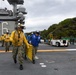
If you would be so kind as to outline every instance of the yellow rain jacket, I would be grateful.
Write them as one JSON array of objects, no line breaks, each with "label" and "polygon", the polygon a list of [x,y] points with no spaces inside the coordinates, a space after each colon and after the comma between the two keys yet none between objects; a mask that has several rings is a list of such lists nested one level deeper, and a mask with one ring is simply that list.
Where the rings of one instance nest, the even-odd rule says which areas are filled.
[{"label": "yellow rain jacket", "polygon": [[0,37],[0,42],[1,40],[1,35]]},{"label": "yellow rain jacket", "polygon": [[28,49],[29,47],[29,45],[26,39],[26,37],[25,37],[23,32],[21,31],[13,31],[11,34],[11,35],[10,39],[13,45],[16,46],[20,46],[24,44],[22,43],[25,43]]},{"label": "yellow rain jacket", "polygon": [[2,35],[1,38],[1,40],[4,40],[4,35]]},{"label": "yellow rain jacket", "polygon": [[5,34],[4,42],[5,40],[5,42],[9,42],[10,40],[10,35],[9,34]]}]

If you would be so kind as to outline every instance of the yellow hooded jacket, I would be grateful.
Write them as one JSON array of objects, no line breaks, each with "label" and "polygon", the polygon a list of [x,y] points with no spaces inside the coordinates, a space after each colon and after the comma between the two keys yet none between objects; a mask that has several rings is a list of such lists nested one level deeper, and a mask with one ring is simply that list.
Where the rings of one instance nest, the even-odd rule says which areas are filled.
[{"label": "yellow hooded jacket", "polygon": [[5,38],[3,34],[1,37],[1,40],[5,40],[3,39]]},{"label": "yellow hooded jacket", "polygon": [[9,42],[10,40],[10,35],[9,34],[5,34],[4,42],[5,40],[5,42]]},{"label": "yellow hooded jacket", "polygon": [[23,32],[21,31],[13,31],[11,34],[10,40],[14,46],[20,46],[24,44],[22,43],[25,43],[28,49],[29,47],[29,45]]}]

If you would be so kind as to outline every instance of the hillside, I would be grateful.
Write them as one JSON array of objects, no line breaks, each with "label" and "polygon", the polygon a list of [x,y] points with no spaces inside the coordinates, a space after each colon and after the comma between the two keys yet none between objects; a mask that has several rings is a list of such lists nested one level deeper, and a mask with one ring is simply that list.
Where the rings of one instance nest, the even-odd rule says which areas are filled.
[{"label": "hillside", "polygon": [[53,34],[54,38],[58,38],[67,37],[76,37],[76,18],[69,18],[67,19],[66,19],[57,24],[54,24],[52,25],[46,30],[41,31],[41,36],[44,38],[50,38],[50,34]]}]

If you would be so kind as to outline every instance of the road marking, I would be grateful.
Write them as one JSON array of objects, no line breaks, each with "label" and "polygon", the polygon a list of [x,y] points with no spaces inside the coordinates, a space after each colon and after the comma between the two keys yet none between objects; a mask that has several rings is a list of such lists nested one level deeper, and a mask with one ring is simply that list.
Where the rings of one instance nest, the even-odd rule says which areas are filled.
[{"label": "road marking", "polygon": [[56,49],[54,50],[38,50],[38,52],[57,52],[62,51],[60,52],[65,51],[67,50],[65,49]]},{"label": "road marking", "polygon": [[[61,50],[39,50],[36,52],[60,52],[61,51],[62,52],[67,50],[63,50],[59,49]],[[4,50],[0,50],[0,53],[4,53],[5,51]],[[7,51],[10,52],[12,52],[12,50]]]},{"label": "road marking", "polygon": [[[5,50],[0,50],[0,53],[6,53]],[[12,50],[8,51],[6,52],[12,52]]]},{"label": "road marking", "polygon": [[76,49],[65,49],[68,51],[76,51]]},{"label": "road marking", "polygon": [[[39,50],[36,52],[60,52],[71,51],[76,51],[76,49],[54,49],[52,50]],[[5,53],[5,50],[0,50],[0,53]],[[8,50],[10,51],[6,51],[8,52],[12,52],[12,50]]]},{"label": "road marking", "polygon": [[41,65],[41,67],[45,68],[47,66],[45,65]]},{"label": "road marking", "polygon": [[47,66],[43,63],[40,63],[40,66],[44,68]]},{"label": "road marking", "polygon": [[40,63],[40,65],[44,65],[44,63]]},{"label": "road marking", "polygon": [[38,52],[59,52],[70,51],[76,51],[76,49],[54,49],[52,50],[38,50]]}]

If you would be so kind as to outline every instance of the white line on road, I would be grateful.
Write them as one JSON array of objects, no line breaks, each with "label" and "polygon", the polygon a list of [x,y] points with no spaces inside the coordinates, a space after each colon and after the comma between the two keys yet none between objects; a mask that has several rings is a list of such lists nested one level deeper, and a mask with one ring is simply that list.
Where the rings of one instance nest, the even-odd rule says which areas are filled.
[{"label": "white line on road", "polygon": [[65,49],[68,51],[76,51],[76,49]]}]

